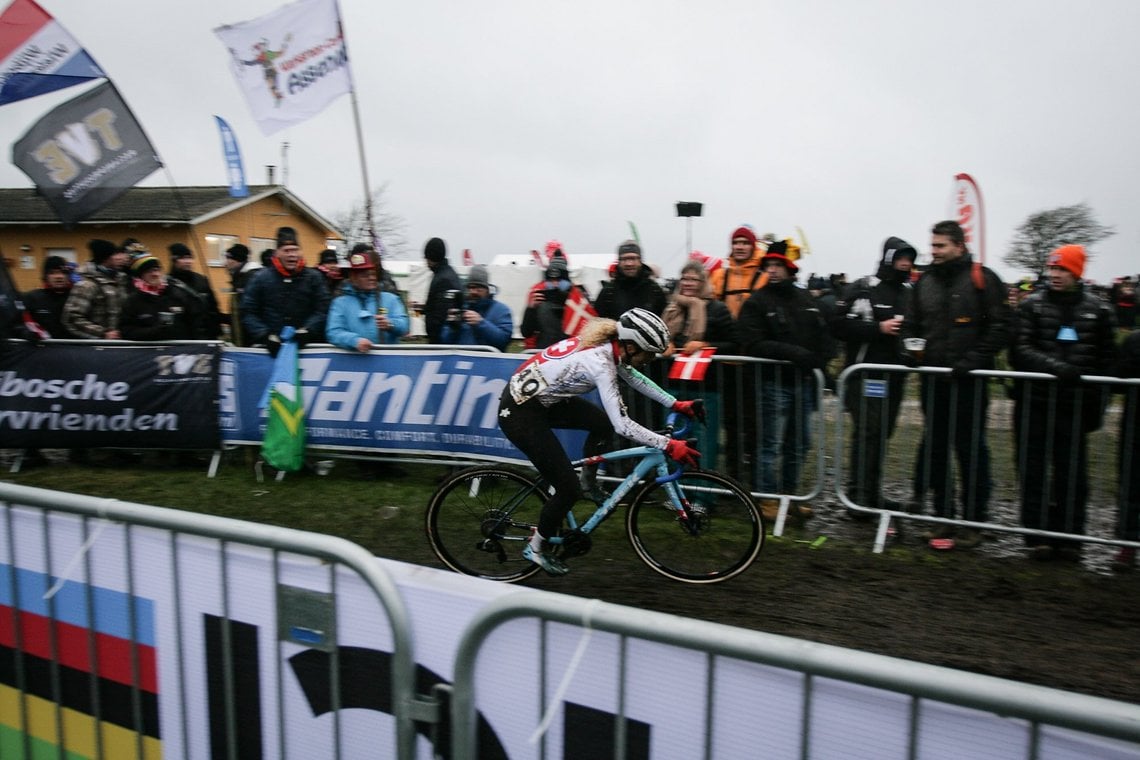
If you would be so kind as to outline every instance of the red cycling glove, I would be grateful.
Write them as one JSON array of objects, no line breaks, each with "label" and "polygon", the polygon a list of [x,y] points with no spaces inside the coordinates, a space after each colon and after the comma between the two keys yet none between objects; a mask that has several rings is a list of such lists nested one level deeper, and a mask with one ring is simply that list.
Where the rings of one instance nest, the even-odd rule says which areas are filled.
[{"label": "red cycling glove", "polygon": [[679,400],[675,401],[671,408],[672,410],[698,420],[702,423],[706,421],[706,409],[705,411],[703,400],[698,399],[696,400]]},{"label": "red cycling glove", "polygon": [[697,465],[701,455],[699,451],[693,448],[685,441],[677,439],[670,439],[666,446],[665,451],[670,458],[683,465],[692,466]]}]

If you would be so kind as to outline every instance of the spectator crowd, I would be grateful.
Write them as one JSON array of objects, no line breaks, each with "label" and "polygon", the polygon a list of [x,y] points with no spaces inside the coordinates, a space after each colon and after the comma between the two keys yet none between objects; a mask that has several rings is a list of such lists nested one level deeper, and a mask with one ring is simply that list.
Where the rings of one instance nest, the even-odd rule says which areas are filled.
[{"label": "spectator crowd", "polygon": [[[558,244],[549,245],[541,280],[530,289],[519,327],[526,349],[542,350],[578,333],[582,324],[570,318],[586,307],[600,318],[613,319],[636,307],[660,316],[670,331],[674,359],[720,355],[700,381],[710,420],[699,441],[705,468],[722,461],[725,471],[759,494],[764,515],[775,518],[781,495],[797,494],[810,450],[820,381],[831,387],[835,365],[873,365],[853,375],[842,398],[852,426],[845,493],[860,508],[929,513],[939,518],[923,536],[934,546],[972,548],[983,538],[976,524],[986,523],[993,484],[987,417],[992,384],[978,370],[1007,369],[1051,375],[1049,380],[1017,378],[1008,392],[1014,403],[1014,437],[1023,526],[1059,535],[1084,532],[1089,489],[1088,436],[1103,425],[1109,394],[1092,376],[1140,377],[1140,333],[1133,329],[1137,282],[1127,276],[1102,289],[1083,282],[1086,253],[1080,244],[1057,247],[1039,278],[1009,285],[975,259],[957,222],[933,224],[929,242],[932,262],[919,273],[916,247],[897,237],[887,237],[869,275],[848,283],[845,275],[801,277],[801,254],[794,242],[741,227],[730,233],[725,259],[694,255],[674,278],[661,280],[634,239],[619,243],[610,276],[594,299],[571,278],[567,258]],[[165,261],[137,239],[88,241],[90,260],[78,268],[54,255],[43,264],[42,287],[24,294],[8,331],[18,338],[164,341],[224,339],[277,354],[287,325],[299,344],[326,343],[360,354],[408,336],[412,316],[374,248],[363,242],[353,247],[342,265],[335,250],[322,251],[315,267],[306,266],[295,229],[283,226],[258,262],[241,243],[224,253],[230,286],[224,310],[206,277],[194,271],[190,249],[171,244]],[[487,267],[474,265],[463,279],[449,263],[445,241],[432,237],[422,253],[432,278],[421,310],[429,344],[508,348],[515,331],[514,314],[496,295]],[[925,428],[915,455],[911,499],[898,499],[883,490],[884,453],[898,425],[911,367],[941,368],[919,374],[916,393]],[[1140,405],[1134,388],[1126,392],[1117,462],[1120,475],[1120,539],[1140,540],[1140,488],[1131,476],[1140,455]],[[1039,559],[1079,557],[1080,544],[1063,536],[1026,534],[1030,555]],[[1135,565],[1135,549],[1123,546],[1114,562],[1121,570]],[[793,520],[813,517],[810,505],[796,501],[788,510]]]}]

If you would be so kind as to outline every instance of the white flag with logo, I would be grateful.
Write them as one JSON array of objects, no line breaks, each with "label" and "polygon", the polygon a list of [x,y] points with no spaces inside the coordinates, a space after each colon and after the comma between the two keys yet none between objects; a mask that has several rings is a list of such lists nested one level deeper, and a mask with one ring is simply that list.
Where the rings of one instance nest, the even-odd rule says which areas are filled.
[{"label": "white flag with logo", "polygon": [[268,135],[309,118],[323,110],[332,100],[352,89],[348,58],[336,0],[298,0],[269,14],[250,21],[215,28],[214,32],[227,48],[235,76],[263,133]]}]

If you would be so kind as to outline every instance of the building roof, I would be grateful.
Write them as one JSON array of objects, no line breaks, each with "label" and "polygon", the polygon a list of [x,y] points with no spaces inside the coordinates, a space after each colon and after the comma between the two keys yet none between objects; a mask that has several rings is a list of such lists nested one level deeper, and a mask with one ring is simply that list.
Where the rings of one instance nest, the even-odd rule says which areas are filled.
[{"label": "building roof", "polygon": [[[238,208],[274,195],[280,195],[301,214],[309,217],[317,224],[335,232],[336,226],[306,205],[284,187],[277,185],[249,186],[249,196],[235,199],[229,195],[229,187],[222,186],[154,187],[134,187],[78,224],[135,223],[198,224]],[[57,223],[59,218],[45,199],[38,195],[35,188],[0,188],[0,225]]]}]

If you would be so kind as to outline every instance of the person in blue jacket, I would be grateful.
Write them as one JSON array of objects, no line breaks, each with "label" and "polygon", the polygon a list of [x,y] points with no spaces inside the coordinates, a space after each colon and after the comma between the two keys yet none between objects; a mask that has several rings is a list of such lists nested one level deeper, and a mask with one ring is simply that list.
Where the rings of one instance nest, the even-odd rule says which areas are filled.
[{"label": "person in blue jacket", "polygon": [[466,284],[466,298],[462,309],[456,307],[450,308],[441,333],[441,343],[461,345],[489,345],[501,351],[505,350],[514,332],[513,318],[509,306],[494,300],[487,268],[481,264],[471,267]]},{"label": "person in blue jacket", "polygon": [[377,345],[397,343],[409,330],[409,320],[405,306],[399,296],[379,289],[378,263],[370,252],[358,252],[348,256],[349,278],[331,304],[326,325],[326,337],[330,343],[343,349],[365,353]]}]

